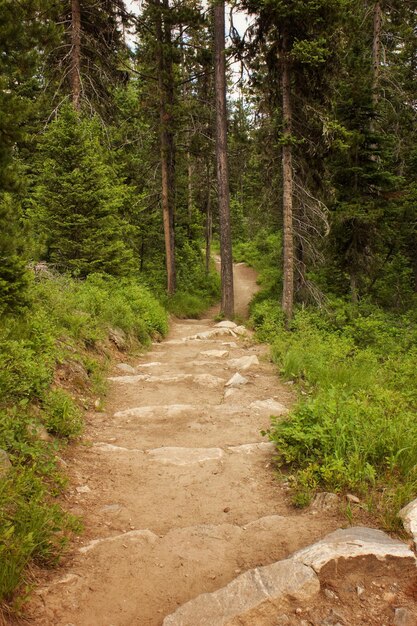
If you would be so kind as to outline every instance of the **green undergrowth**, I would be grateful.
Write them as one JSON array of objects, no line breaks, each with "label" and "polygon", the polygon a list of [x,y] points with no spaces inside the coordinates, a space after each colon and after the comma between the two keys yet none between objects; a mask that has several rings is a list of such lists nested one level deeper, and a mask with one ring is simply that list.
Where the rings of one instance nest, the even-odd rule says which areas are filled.
[{"label": "green undergrowth", "polygon": [[10,604],[17,588],[24,594],[27,565],[32,562],[48,566],[55,564],[73,531],[79,530],[79,522],[61,508],[58,498],[66,484],[60,459],[62,448],[81,434],[83,429],[83,410],[93,407],[94,400],[104,387],[104,374],[110,358],[109,330],[115,330],[123,338],[127,349],[138,349],[149,344],[152,338],[162,337],[168,330],[166,311],[147,288],[133,282],[95,275],[80,281],[44,272],[31,284],[29,309],[18,318],[5,318],[0,323],[0,602]]},{"label": "green undergrowth", "polygon": [[251,322],[260,340],[271,344],[272,357],[284,378],[295,383],[299,399],[287,419],[273,418],[268,437],[276,444],[278,465],[294,475],[294,503],[301,506],[308,504],[316,490],[328,490],[340,493],[353,492],[361,498],[361,506],[377,516],[386,529],[397,529],[399,522],[397,515],[400,508],[417,495],[417,315],[416,309],[399,314],[388,312],[369,302],[354,305],[344,299],[329,296],[323,309],[304,307],[296,311],[290,331],[285,331],[279,301],[279,279],[277,253],[280,249],[278,237],[265,234],[258,240],[235,247],[235,259],[252,264],[260,273],[261,290],[251,304]]},{"label": "green undergrowth", "polygon": [[372,305],[353,306],[340,300],[329,303],[326,312],[306,309],[297,311],[290,332],[284,331],[278,306],[269,299],[253,304],[252,320],[260,338],[271,343],[273,359],[286,379],[295,381],[300,391],[299,400],[288,419],[273,419],[268,437],[276,444],[279,464],[296,472],[295,503],[307,504],[315,490],[324,489],[341,493],[351,491],[358,495],[366,508],[379,516],[386,528],[395,528],[398,523],[397,514],[400,508],[417,494],[417,380],[415,374],[417,367],[417,334],[415,314],[391,315]]}]

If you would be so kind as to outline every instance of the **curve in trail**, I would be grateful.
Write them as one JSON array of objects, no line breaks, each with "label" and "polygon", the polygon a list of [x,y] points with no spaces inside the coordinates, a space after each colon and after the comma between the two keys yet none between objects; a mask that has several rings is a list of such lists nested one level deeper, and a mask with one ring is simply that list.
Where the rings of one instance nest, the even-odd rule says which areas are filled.
[{"label": "curve in trail", "polygon": [[[279,381],[264,346],[256,345],[248,331],[216,325],[213,319],[173,321],[167,341],[157,344],[134,364],[134,369],[114,367],[106,412],[89,415],[86,437],[90,445],[79,446],[71,462],[73,487],[68,499],[70,510],[84,517],[85,532],[73,546],[73,552],[60,569],[49,574],[32,603],[33,623],[42,626],[160,626],[165,616],[197,595],[224,587],[241,572],[280,560],[341,524],[337,514],[308,511],[299,515],[286,505],[285,489],[275,480],[272,464],[273,448],[259,433],[268,426],[270,413],[284,414],[293,400],[290,388]],[[243,314],[256,287],[254,272],[241,264],[235,267],[236,309]]]}]

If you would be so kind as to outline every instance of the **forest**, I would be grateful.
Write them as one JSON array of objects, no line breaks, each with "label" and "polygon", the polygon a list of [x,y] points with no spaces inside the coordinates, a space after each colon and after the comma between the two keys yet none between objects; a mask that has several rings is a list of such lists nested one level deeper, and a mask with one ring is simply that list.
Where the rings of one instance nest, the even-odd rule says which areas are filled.
[{"label": "forest", "polygon": [[[250,324],[260,340],[271,344],[272,357],[284,379],[294,382],[300,397],[288,420],[273,420],[267,436],[276,443],[279,466],[293,474],[293,504],[305,507],[318,487],[339,492],[355,490],[383,528],[398,529],[398,509],[417,495],[417,121],[417,0],[240,0],[228,5],[197,0],[0,0],[0,561],[0,602],[10,603],[19,587],[24,597],[29,563],[52,566],[81,522],[63,511],[57,500],[67,484],[59,450],[82,433],[84,411],[105,394],[104,376],[110,360],[112,342],[137,351],[167,333],[169,315],[196,318],[221,297],[223,317],[233,318],[232,260],[246,262],[258,271],[261,289],[252,302]],[[79,377],[79,393],[74,396],[67,380]],[[216,273],[212,256],[221,253],[221,276]]]}]

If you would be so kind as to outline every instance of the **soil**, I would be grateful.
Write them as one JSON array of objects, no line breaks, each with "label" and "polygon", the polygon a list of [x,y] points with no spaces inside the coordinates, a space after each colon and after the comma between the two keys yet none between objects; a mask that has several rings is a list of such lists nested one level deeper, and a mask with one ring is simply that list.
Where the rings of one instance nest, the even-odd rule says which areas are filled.
[{"label": "soil", "polygon": [[[214,308],[205,320],[173,320],[167,340],[153,345],[151,351],[129,364],[136,368],[135,378],[115,367],[104,412],[90,413],[83,445],[77,446],[67,458],[72,484],[67,499],[67,509],[82,517],[85,529],[60,567],[44,573],[30,603],[28,617],[36,626],[161,626],[164,617],[195,596],[224,586],[244,570],[279,560],[323,537],[328,532],[348,525],[341,507],[330,510],[297,510],[290,505],[286,484],[277,479],[273,461],[273,448],[259,432],[269,426],[269,411],[251,408],[253,401],[274,400],[289,408],[295,399],[291,387],[280,381],[265,346],[255,344],[249,333],[244,337],[220,336],[199,340],[183,338],[214,329]],[[393,609],[386,621],[361,621],[353,616],[381,605],[382,590],[390,591],[393,575],[376,583],[387,585],[372,591],[372,583],[378,570],[376,565],[358,576],[366,591],[363,601],[357,594],[353,572],[325,579],[338,598],[323,596],[315,607],[303,607],[301,614],[290,604],[255,624],[312,624],[343,603],[345,614],[343,624],[392,624]],[[236,312],[244,318],[248,303],[256,288],[256,273],[239,263],[235,268]],[[225,397],[225,384],[237,370],[228,360],[256,354],[260,363],[241,373],[249,381]],[[211,350],[227,351],[227,356],[201,354]],[[409,574],[404,577],[404,587],[411,588]],[[352,589],[352,598],[341,591]],[[393,595],[385,602],[393,607]],[[399,597],[400,587],[395,588],[395,598]]]}]

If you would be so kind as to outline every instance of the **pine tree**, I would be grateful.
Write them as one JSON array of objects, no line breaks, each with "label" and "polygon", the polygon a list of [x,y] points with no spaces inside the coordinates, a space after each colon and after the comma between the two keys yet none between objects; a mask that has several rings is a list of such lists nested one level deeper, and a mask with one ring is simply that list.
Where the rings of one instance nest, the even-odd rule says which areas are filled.
[{"label": "pine tree", "polygon": [[82,118],[70,104],[62,108],[57,119],[51,123],[41,141],[40,150],[38,183],[34,191],[32,215],[39,228],[39,236],[45,240],[45,258],[60,271],[67,271],[75,276],[84,277],[93,272],[102,272],[117,276],[131,274],[133,267],[133,254],[126,241],[129,235],[129,228],[122,218],[121,213],[125,197],[125,190],[112,169],[107,163],[99,139],[100,129],[97,119]]},{"label": "pine tree", "polygon": [[0,0],[0,39],[2,43],[2,50],[0,56],[0,314],[10,313],[22,308],[26,301],[26,287],[28,280],[20,222],[19,189],[23,186],[18,174],[22,175],[21,168],[16,167],[16,159],[19,143],[23,141],[27,122],[33,112],[37,81],[35,77],[39,66],[40,51],[38,43],[44,35],[42,23],[38,23],[36,16],[41,4],[35,0],[26,0],[16,3],[11,0]]}]

